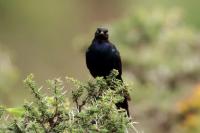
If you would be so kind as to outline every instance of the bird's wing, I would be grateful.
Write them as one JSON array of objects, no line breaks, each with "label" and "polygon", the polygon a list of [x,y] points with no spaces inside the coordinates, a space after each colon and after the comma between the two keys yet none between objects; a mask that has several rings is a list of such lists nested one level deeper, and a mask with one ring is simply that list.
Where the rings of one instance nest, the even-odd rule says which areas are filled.
[{"label": "bird's wing", "polygon": [[94,56],[92,52],[92,50],[91,52],[89,47],[86,52],[86,62],[87,68],[88,68],[90,72],[93,77],[96,77],[97,75],[95,71],[95,67],[96,61],[94,58]]},{"label": "bird's wing", "polygon": [[86,52],[86,64],[88,69],[90,69],[91,63],[90,65],[91,60],[90,62],[91,58],[90,60],[91,56],[89,56],[90,52],[90,51],[89,47]]},{"label": "bird's wing", "polygon": [[116,47],[113,45],[112,48],[112,54],[113,68],[117,70],[118,70],[119,74],[118,78],[122,79],[121,78],[122,72],[122,64],[120,54]]}]

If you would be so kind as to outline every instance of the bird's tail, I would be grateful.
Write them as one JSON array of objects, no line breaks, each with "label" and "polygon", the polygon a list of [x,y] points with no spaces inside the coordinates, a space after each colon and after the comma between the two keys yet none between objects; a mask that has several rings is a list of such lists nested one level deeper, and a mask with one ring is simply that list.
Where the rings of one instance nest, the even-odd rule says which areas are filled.
[{"label": "bird's tail", "polygon": [[[124,91],[125,89],[124,96],[124,101],[116,104],[117,108],[122,108],[126,110],[127,111],[127,115],[130,116],[129,113],[129,108],[128,101],[130,101],[131,100],[130,95],[127,89],[125,87]],[[122,81],[123,84],[123,80],[121,76],[122,75],[118,75],[116,78]]]}]

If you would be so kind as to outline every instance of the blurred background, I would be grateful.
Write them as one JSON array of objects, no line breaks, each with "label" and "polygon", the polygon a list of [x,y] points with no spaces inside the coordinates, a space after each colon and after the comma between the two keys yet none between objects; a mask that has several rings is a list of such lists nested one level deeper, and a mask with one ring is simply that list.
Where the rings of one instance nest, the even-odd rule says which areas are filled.
[{"label": "blurred background", "polygon": [[172,1],[166,0],[87,0],[82,1],[78,0],[61,0],[57,1],[51,0],[36,0],[32,1],[20,0],[16,1],[0,0],[0,104],[9,107],[19,106],[23,104],[24,99],[28,99],[30,92],[26,90],[22,82],[28,74],[33,73],[39,83],[43,84],[46,79],[69,76],[86,82],[91,77],[85,65],[85,57],[84,52],[92,40],[96,27],[105,26],[109,28],[110,35],[110,39],[118,48],[121,53],[123,65],[123,79],[132,86],[131,94],[132,100],[130,103],[131,113],[134,120],[138,122],[138,130],[150,133],[200,133],[200,43],[200,23],[199,10],[200,2],[196,0],[176,0]]}]

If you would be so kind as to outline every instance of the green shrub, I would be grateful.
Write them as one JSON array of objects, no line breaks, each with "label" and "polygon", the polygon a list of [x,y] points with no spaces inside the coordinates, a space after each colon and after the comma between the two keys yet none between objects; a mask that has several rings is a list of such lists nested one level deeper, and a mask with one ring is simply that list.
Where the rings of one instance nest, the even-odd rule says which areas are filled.
[{"label": "green shrub", "polygon": [[[48,80],[49,89],[51,90],[53,96],[48,96],[41,93],[42,87],[38,87],[33,79],[33,75],[29,75],[24,81],[27,87],[30,88],[34,97],[34,102],[26,102],[22,108],[1,108],[0,113],[2,120],[1,131],[8,132],[14,132],[21,133],[30,132],[47,133],[54,132],[61,133],[59,132],[81,133],[92,132],[109,133],[113,132],[118,133],[128,132],[129,127],[130,128],[134,129],[133,123],[127,115],[125,110],[116,108],[115,104],[123,100],[123,96],[127,94],[127,86],[119,80],[115,78],[117,74],[117,71],[113,71],[113,73],[105,79],[100,77],[85,83],[80,82],[71,78],[66,78],[75,84],[75,88],[72,92],[72,99],[75,104],[75,107],[69,107],[69,101],[65,97],[64,87],[63,82],[59,79],[52,80]],[[10,120],[12,122],[4,123],[6,122],[2,112],[6,113],[6,112],[13,116]]]},{"label": "green shrub", "polygon": [[166,10],[159,8],[154,9],[150,10],[141,8],[133,11],[129,16],[122,19],[113,24],[111,36],[113,40],[117,43],[122,55],[125,66],[136,78],[135,82],[139,82],[139,84],[152,84],[156,88],[172,89],[170,90],[185,88],[186,85],[192,84],[200,79],[199,75],[200,73],[200,62],[198,61],[200,56],[199,37],[199,33],[185,23],[182,13],[180,9],[176,9]]},{"label": "green shrub", "polygon": [[[125,16],[120,18],[116,21],[112,22],[109,27],[110,41],[116,45],[120,52],[122,58],[124,79],[127,79],[132,82],[137,89],[130,95],[135,104],[134,108],[137,116],[140,118],[140,122],[146,124],[143,129],[150,133],[159,132],[171,132],[177,123],[175,114],[176,106],[174,103],[183,98],[183,94],[187,94],[191,89],[193,85],[198,83],[200,79],[200,57],[199,32],[190,26],[185,22],[184,15],[181,9],[177,8],[170,9],[156,8],[138,8],[134,7],[129,9]],[[91,36],[95,30],[95,27],[89,36],[88,34],[81,36],[75,40],[75,44],[81,45],[84,50],[91,42]],[[80,48],[77,45],[76,48]],[[173,130],[177,132],[176,129]]]}]

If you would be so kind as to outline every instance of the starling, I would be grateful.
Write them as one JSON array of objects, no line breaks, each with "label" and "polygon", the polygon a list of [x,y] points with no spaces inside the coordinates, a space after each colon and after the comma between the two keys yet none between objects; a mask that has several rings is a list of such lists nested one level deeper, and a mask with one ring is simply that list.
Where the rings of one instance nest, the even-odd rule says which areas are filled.
[{"label": "starling", "polygon": [[[86,53],[86,64],[91,74],[94,78],[98,76],[99,77],[104,77],[108,76],[113,69],[119,70],[118,71],[119,73],[116,78],[120,80],[122,80],[122,76],[121,78],[122,72],[122,65],[119,51],[117,49],[114,44],[112,44],[109,40],[108,29],[104,28],[97,28],[94,38],[91,44],[87,50]],[[124,96],[124,101],[116,104],[117,108],[122,108],[126,110],[129,117],[128,101],[128,97]]]}]

